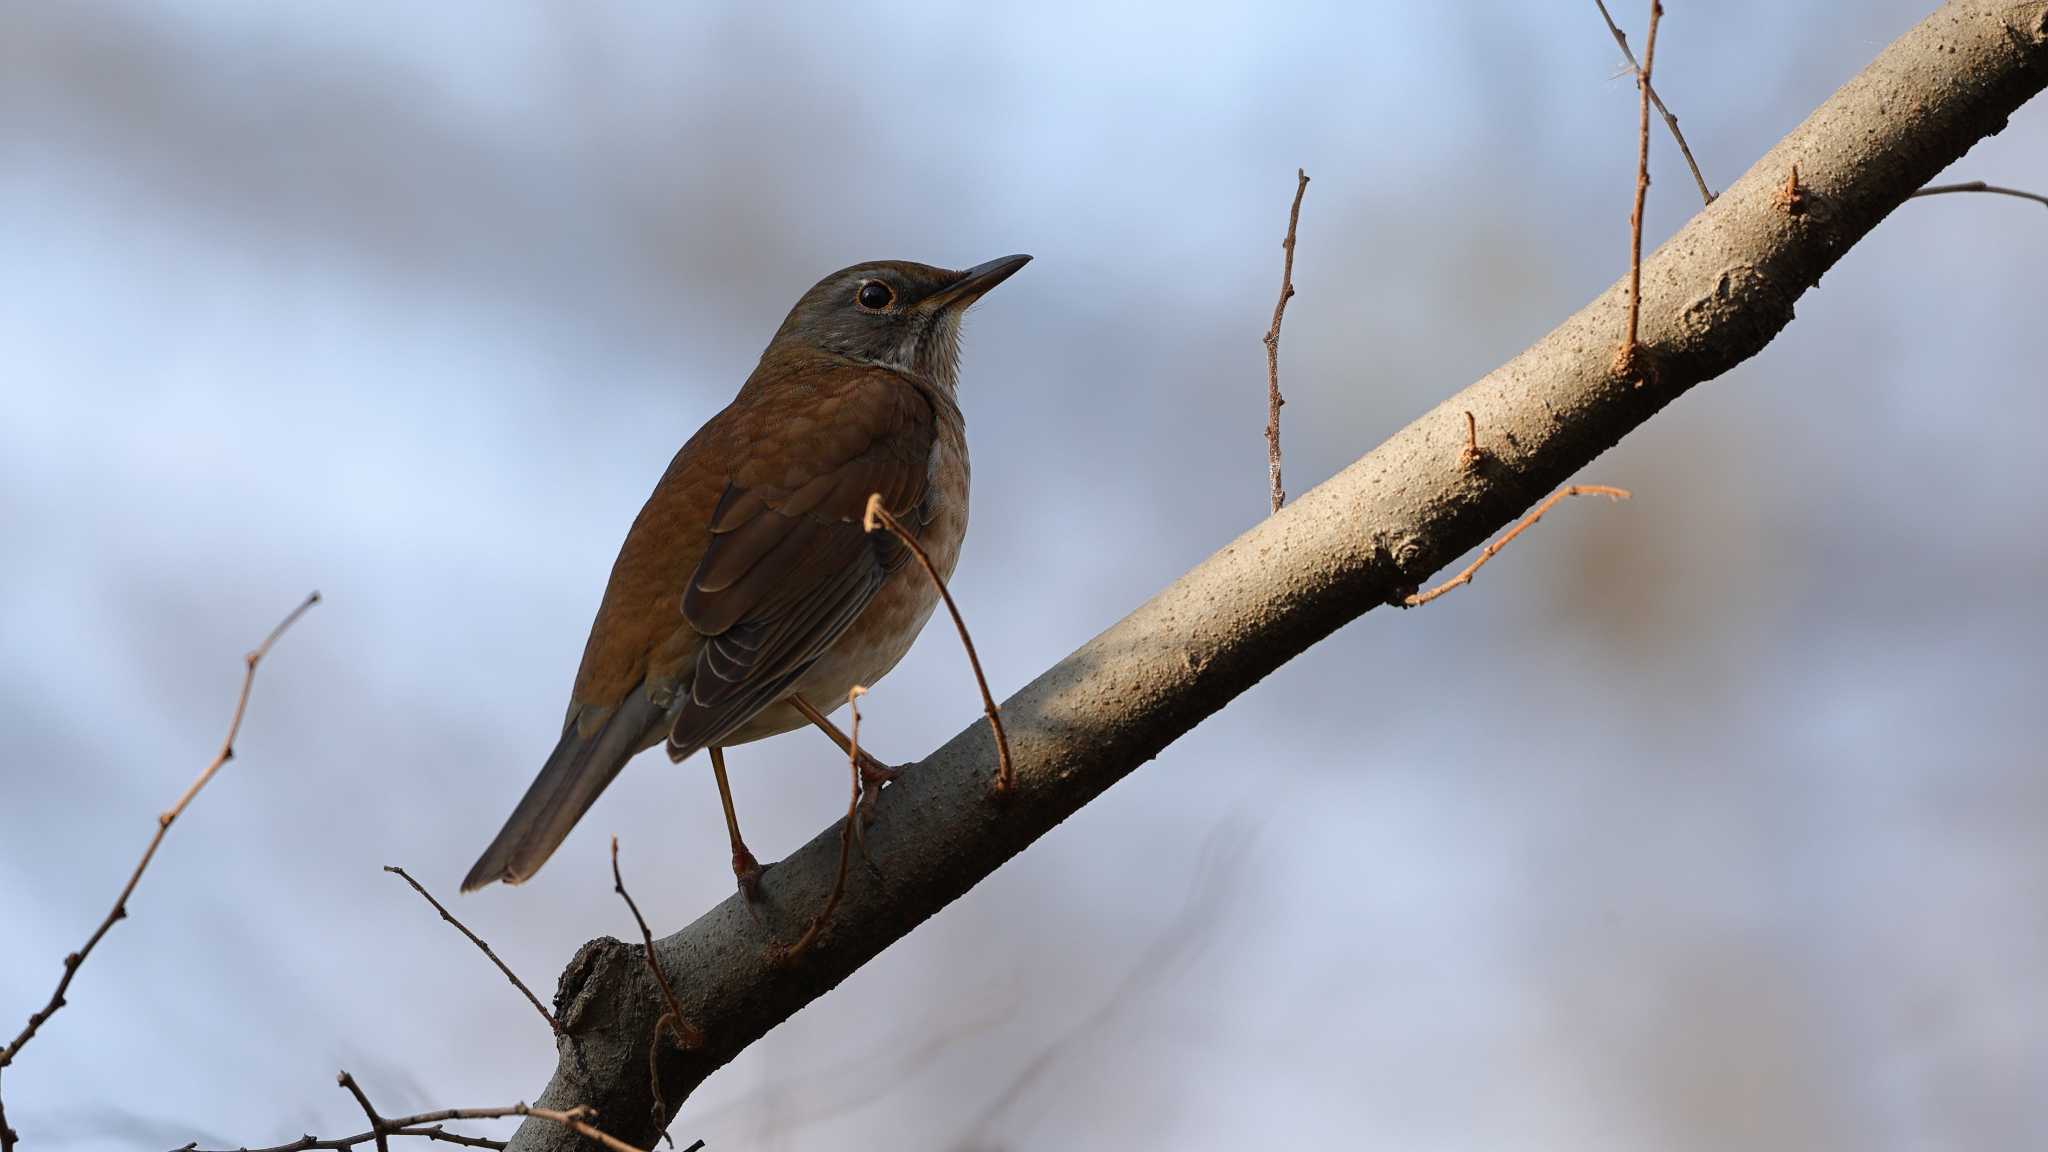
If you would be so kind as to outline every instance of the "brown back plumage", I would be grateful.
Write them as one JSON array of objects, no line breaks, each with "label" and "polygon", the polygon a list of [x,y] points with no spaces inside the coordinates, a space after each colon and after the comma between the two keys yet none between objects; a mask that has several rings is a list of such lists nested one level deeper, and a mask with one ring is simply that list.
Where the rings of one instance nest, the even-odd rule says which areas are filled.
[{"label": "brown back plumage", "polygon": [[[959,429],[952,380],[959,310],[1024,262],[1020,256],[960,273],[895,262],[850,268],[825,279],[800,301],[733,402],[704,425],[679,451],[628,531],[592,626],[557,746],[506,824],[466,877],[465,892],[499,880],[517,884],[535,873],[629,758],[665,737],[675,759],[720,742],[784,695],[853,624],[905,557],[887,533],[868,534],[860,524],[871,493],[908,525],[922,525],[940,423]],[[853,307],[859,291],[880,278],[889,285],[890,308]]]}]

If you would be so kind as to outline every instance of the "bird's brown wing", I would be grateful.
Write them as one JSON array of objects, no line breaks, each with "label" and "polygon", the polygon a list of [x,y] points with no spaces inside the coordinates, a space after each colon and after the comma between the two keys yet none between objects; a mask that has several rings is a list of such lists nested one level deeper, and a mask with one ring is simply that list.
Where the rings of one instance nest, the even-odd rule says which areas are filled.
[{"label": "bird's brown wing", "polygon": [[871,492],[902,518],[924,499],[935,429],[932,405],[915,386],[884,370],[829,362],[771,365],[765,362],[737,400],[705,425],[677,455],[632,526],[616,560],[579,668],[560,741],[507,822],[462,883],[465,891],[499,880],[517,884],[535,873],[630,758],[670,732],[672,753],[680,757],[722,737],[774,701],[842,634],[902,558],[892,537],[865,534],[860,522]]},{"label": "bird's brown wing", "polygon": [[905,518],[925,500],[936,432],[932,405],[915,387],[880,369],[841,370],[831,373],[830,400],[813,404],[816,433],[758,453],[736,472],[712,514],[709,543],[683,594],[682,611],[693,630],[705,638],[696,655],[687,696],[676,713],[667,743],[670,755],[679,760],[727,735],[780,698],[849,627],[907,555],[888,533],[867,533],[861,523],[870,495],[879,494],[889,511]]}]

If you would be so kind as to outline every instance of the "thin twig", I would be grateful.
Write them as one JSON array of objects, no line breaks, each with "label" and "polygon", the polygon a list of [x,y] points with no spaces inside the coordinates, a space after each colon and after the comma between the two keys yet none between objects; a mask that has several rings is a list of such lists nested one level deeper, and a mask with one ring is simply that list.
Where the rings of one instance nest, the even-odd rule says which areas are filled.
[{"label": "thin twig", "polygon": [[370,1123],[373,1140],[379,1152],[388,1152],[388,1123],[377,1113],[365,1094],[349,1072],[343,1070],[338,1075],[338,1083],[354,1097]]},{"label": "thin twig", "polygon": [[657,1018],[649,1044],[648,1059],[654,1126],[673,1147],[673,1141],[666,1131],[666,1106],[659,1075],[658,1052],[661,1035],[665,1026],[672,1032],[679,1046],[687,1050],[699,1047],[705,1042],[702,1033],[687,1021],[672,987],[656,958],[651,930],[623,883],[618,856],[618,839],[615,834],[611,840],[611,862],[616,892],[625,902],[642,934],[646,963],[658,985],[666,1006],[662,1015]]},{"label": "thin twig", "polygon": [[849,869],[852,843],[861,816],[862,778],[859,743],[860,715],[857,699],[868,691],[866,687],[856,684],[848,691],[848,702],[851,713],[848,753],[852,784],[848,811],[841,835],[841,854],[833,886],[824,907],[812,920],[802,935],[781,954],[782,961],[790,961],[807,949],[824,929],[842,898]]},{"label": "thin twig", "polygon": [[1479,445],[1476,434],[1476,419],[1472,411],[1466,410],[1464,414],[1467,425],[1467,441],[1460,454],[1460,467],[1468,471],[1476,467],[1485,459],[1485,452]]},{"label": "thin twig", "polygon": [[2029,200],[2048,206],[2048,195],[1988,184],[1982,181],[1968,182],[1926,186],[1911,194],[1910,198],[1956,193],[1983,193],[2003,195]]},{"label": "thin twig", "polygon": [[[1710,190],[1679,127],[1677,118],[1671,113],[1655,90],[1645,80],[1643,86],[1651,101],[1662,116],[1692,175],[1705,205],[1711,205],[1716,196]],[[1646,71],[1640,67],[1629,46],[1625,34],[1614,21],[1602,0],[1594,0],[1611,34],[1631,69],[1639,73]]]},{"label": "thin twig", "polygon": [[1270,327],[1263,339],[1267,352],[1269,383],[1269,418],[1266,430],[1269,452],[1269,471],[1271,510],[1277,513],[1285,503],[1285,493],[1282,480],[1282,451],[1280,441],[1280,411],[1285,402],[1280,391],[1278,373],[1279,340],[1285,308],[1295,292],[1291,279],[1299,215],[1304,194],[1310,178],[1298,167],[1296,189],[1290,209],[1287,231],[1283,241],[1283,280]]},{"label": "thin twig", "polygon": [[1496,540],[1489,544],[1473,562],[1451,579],[1427,591],[1406,596],[1402,603],[1410,607],[1426,604],[1455,588],[1470,583],[1477,571],[1521,533],[1541,519],[1552,507],[1565,498],[1586,494],[1604,495],[1616,501],[1629,499],[1631,495],[1627,490],[1603,485],[1573,485],[1555,492],[1538,505],[1531,513]]},{"label": "thin twig", "polygon": [[688,1023],[665,973],[655,959],[651,929],[624,885],[618,861],[618,839],[613,835],[611,843],[611,861],[615,884],[615,891],[627,905],[642,935],[648,966],[662,993],[667,1009],[666,1023],[674,1029],[678,1042],[685,1048],[696,1048],[703,1043],[703,1036]]},{"label": "thin twig", "polygon": [[954,600],[928,554],[917,541],[883,505],[880,493],[870,495],[863,520],[864,529],[871,533],[879,527],[885,527],[916,556],[937,589],[952,618],[970,663],[997,746],[998,767],[993,788],[998,796],[1008,795],[1014,783],[1014,767],[998,707],[991,694],[972,639]]},{"label": "thin twig", "polygon": [[[417,1137],[469,1147],[504,1150],[508,1142],[448,1131],[440,1124],[408,1124],[398,1120],[386,1121],[388,1137]],[[323,1150],[346,1152],[374,1139],[374,1132],[365,1132],[346,1137],[320,1138],[307,1135],[289,1143],[257,1149],[241,1148],[234,1152],[317,1152]],[[496,1118],[520,1115],[516,1110],[507,1109],[448,1110],[426,1115],[443,1115],[447,1112],[458,1111],[466,1118]],[[173,1152],[202,1152],[193,1141],[178,1148]]]},{"label": "thin twig", "polygon": [[[283,633],[321,599],[316,590],[281,620],[255,649],[245,655],[245,673],[225,738],[213,761],[192,781],[170,809],[158,814],[156,831],[109,912],[79,950],[64,957],[63,973],[46,1005],[31,1015],[22,1031],[0,1051],[0,1069],[7,1067],[50,1017],[67,1003],[65,996],[76,972],[111,927],[127,916],[127,903],[174,821],[205,786],[234,755],[234,745],[246,711],[257,667]],[[0,1105],[0,1152],[11,1152],[19,1135],[6,1125],[4,1107]]]},{"label": "thin twig", "polygon": [[[373,1143],[382,1152],[386,1149],[388,1136],[418,1137],[472,1147],[504,1150],[506,1142],[444,1131],[440,1123],[451,1120],[490,1119],[533,1116],[562,1125],[617,1152],[644,1152],[590,1124],[597,1111],[584,1104],[562,1110],[519,1103],[505,1107],[444,1109],[396,1118],[380,1117],[352,1075],[344,1070],[338,1074],[337,1083],[352,1094],[372,1125],[370,1131],[347,1137],[317,1138],[307,1135],[294,1142],[260,1149],[241,1148],[235,1152],[315,1152],[322,1149],[343,1152],[365,1143]],[[195,1141],[182,1146],[175,1152],[200,1152]],[[705,1146],[700,1139],[684,1152],[697,1152]]]},{"label": "thin twig", "polygon": [[559,1021],[493,950],[490,945],[456,918],[418,882],[400,866],[385,866],[384,871],[397,875],[408,883],[447,922],[454,926],[476,946],[526,998],[547,1022],[552,1032],[559,1037],[564,1032]]},{"label": "thin twig", "polygon": [[[597,1114],[595,1110],[585,1105],[578,1105],[571,1108],[560,1110],[525,1105],[519,1114],[542,1118],[564,1126],[617,1152],[646,1152],[594,1126],[588,1121]],[[701,1141],[693,1149],[702,1146]]]},{"label": "thin twig", "polygon": [[1637,72],[1640,106],[1638,164],[1630,222],[1631,238],[1628,307],[1625,338],[1617,357],[1617,369],[1641,383],[1644,375],[1642,350],[1638,338],[1641,291],[1641,257],[1645,202],[1649,181],[1648,168],[1650,89],[1658,25],[1662,10],[1661,0],[1651,0],[1649,22],[1643,61]]}]

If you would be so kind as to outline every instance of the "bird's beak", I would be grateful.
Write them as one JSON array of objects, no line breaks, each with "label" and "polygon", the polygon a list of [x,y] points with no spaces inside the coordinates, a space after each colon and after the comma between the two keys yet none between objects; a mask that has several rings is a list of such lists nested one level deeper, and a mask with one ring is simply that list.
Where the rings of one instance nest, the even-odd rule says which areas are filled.
[{"label": "bird's beak", "polygon": [[1030,255],[1016,254],[982,263],[959,274],[959,278],[953,284],[934,293],[926,299],[924,306],[935,309],[967,306],[1008,278],[1032,260]]}]

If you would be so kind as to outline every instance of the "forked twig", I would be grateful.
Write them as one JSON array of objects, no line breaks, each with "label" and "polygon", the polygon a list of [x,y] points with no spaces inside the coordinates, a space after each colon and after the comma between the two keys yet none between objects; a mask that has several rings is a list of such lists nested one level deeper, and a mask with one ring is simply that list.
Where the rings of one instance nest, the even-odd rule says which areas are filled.
[{"label": "forked twig", "polygon": [[611,840],[611,864],[616,892],[627,905],[642,935],[646,963],[658,986],[666,1005],[665,1011],[658,1017],[649,1043],[648,1058],[654,1125],[673,1146],[673,1139],[667,1136],[665,1120],[666,1108],[658,1070],[658,1048],[664,1025],[672,1032],[679,1046],[685,1049],[699,1048],[704,1042],[703,1034],[687,1021],[672,987],[656,958],[651,930],[624,885],[618,859],[618,838],[614,835]]},{"label": "forked twig", "polygon": [[486,942],[455,917],[402,867],[386,865],[383,870],[402,878],[446,920],[472,942],[525,997],[544,1018],[555,1035],[563,1035],[563,1028],[559,1021]]},{"label": "forked twig", "polygon": [[[505,1141],[447,1131],[440,1122],[452,1119],[490,1119],[524,1115],[513,1107],[477,1109],[445,1109],[413,1116],[386,1120],[384,1134],[388,1137],[417,1137],[469,1147],[502,1150],[508,1146]],[[260,1148],[239,1147],[232,1152],[346,1152],[376,1139],[375,1130],[342,1137],[315,1137],[309,1134],[287,1143]],[[178,1147],[174,1152],[203,1152],[194,1141]]]},{"label": "forked twig", "polygon": [[1298,222],[1303,196],[1310,180],[1303,169],[1298,168],[1296,188],[1290,210],[1287,230],[1282,245],[1284,251],[1282,284],[1270,326],[1263,339],[1267,352],[1269,384],[1269,418],[1266,431],[1269,453],[1270,508],[1276,514],[1284,504],[1285,494],[1282,479],[1282,451],[1280,441],[1280,411],[1285,402],[1280,391],[1278,373],[1278,353],[1281,328],[1287,304],[1295,293],[1291,278]]},{"label": "forked twig", "polygon": [[917,541],[884,506],[880,493],[870,495],[863,520],[864,529],[871,533],[879,527],[886,528],[916,556],[937,589],[954,622],[972,669],[997,746],[998,766],[994,789],[998,796],[1008,795],[1014,783],[1014,767],[998,707],[991,694],[970,634],[951,594],[928,554]]},{"label": "forked twig", "polygon": [[1478,570],[1521,533],[1541,519],[1552,507],[1565,498],[1587,494],[1604,495],[1615,501],[1630,499],[1631,494],[1627,490],[1603,485],[1572,485],[1553,493],[1538,505],[1531,513],[1486,547],[1476,559],[1451,579],[1429,590],[1404,597],[1403,605],[1410,607],[1423,605],[1462,585],[1469,584]]},{"label": "forked twig", "polygon": [[[76,972],[111,927],[127,916],[127,903],[174,821],[205,786],[234,755],[234,745],[246,711],[257,667],[280,637],[321,598],[316,590],[281,620],[255,649],[245,655],[245,673],[225,738],[213,760],[195,778],[167,811],[158,814],[156,831],[109,912],[78,951],[64,957],[62,975],[46,1005],[31,1015],[21,1032],[0,1051],[0,1069],[7,1067],[50,1017],[67,1003],[65,996]],[[0,1106],[0,1152],[11,1152],[19,1136],[5,1121],[4,1106]]]},{"label": "forked twig", "polygon": [[[478,1148],[504,1149],[507,1142],[445,1131],[441,1126],[444,1121],[532,1116],[565,1126],[615,1152],[644,1152],[592,1125],[596,1110],[584,1104],[562,1110],[519,1103],[504,1107],[442,1109],[393,1119],[380,1116],[351,1074],[344,1070],[337,1075],[337,1083],[352,1094],[370,1122],[371,1130],[348,1137],[316,1138],[306,1134],[296,1141],[260,1149],[240,1148],[234,1152],[344,1152],[369,1142],[384,1152],[389,1137],[414,1137]],[[200,1152],[195,1141],[179,1148],[175,1152]],[[684,1152],[697,1152],[705,1146],[701,1139]]]},{"label": "forked twig", "polygon": [[388,1124],[376,1111],[364,1092],[346,1069],[338,1073],[338,1083],[354,1097],[371,1125],[371,1132],[374,1143],[379,1152],[388,1152]]},{"label": "forked twig", "polygon": [[[502,1119],[516,1115],[530,1115],[554,1122],[615,1152],[645,1152],[590,1123],[599,1110],[584,1104],[555,1110],[522,1103],[498,1109],[443,1109],[388,1119],[379,1115],[354,1077],[345,1071],[334,1079],[349,1092],[372,1123],[368,1133],[322,1140],[304,1136],[288,1144],[277,1144],[271,1148],[241,1148],[235,1152],[312,1152],[323,1147],[342,1152],[359,1144],[376,1144],[380,1152],[387,1150],[387,1138],[394,1136],[415,1136],[476,1148],[505,1148],[504,1140],[493,1140],[444,1131],[439,1124],[450,1119]],[[177,1152],[199,1152],[199,1142],[192,1142]],[[706,1144],[699,1140],[685,1152],[694,1152]]]},{"label": "forked twig", "polygon": [[859,739],[861,717],[856,699],[868,691],[865,686],[855,685],[849,689],[847,700],[851,713],[848,753],[852,784],[846,821],[842,829],[840,858],[833,886],[826,903],[797,940],[781,952],[783,962],[795,959],[812,944],[829,921],[843,895],[850,865],[851,849],[861,815],[860,806],[863,791]]},{"label": "forked twig", "polygon": [[[589,1139],[594,1140],[614,1152],[646,1152],[596,1127],[590,1121],[596,1114],[594,1109],[586,1105],[578,1105],[562,1110],[523,1105],[513,1114],[541,1118],[566,1127]],[[697,1141],[687,1152],[695,1152],[703,1147],[703,1141]]]},{"label": "forked twig", "polygon": [[1641,249],[1646,195],[1649,184],[1648,163],[1650,92],[1658,25],[1662,12],[1661,0],[1651,0],[1649,22],[1644,56],[1637,74],[1640,106],[1638,164],[1630,222],[1631,238],[1628,309],[1625,338],[1616,358],[1617,370],[1634,378],[1640,385],[1644,375],[1644,354],[1638,339],[1641,296]]},{"label": "forked twig", "polygon": [[[1643,86],[1650,100],[1662,116],[1692,175],[1705,205],[1711,205],[1716,196],[1710,190],[1679,127],[1677,119],[1665,105],[1661,98],[1645,79]],[[1602,0],[1594,0],[1609,31],[1632,70],[1640,74],[1646,71],[1638,63],[1628,44],[1625,34],[1615,22]]]}]

